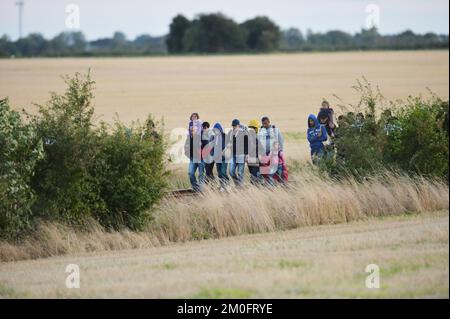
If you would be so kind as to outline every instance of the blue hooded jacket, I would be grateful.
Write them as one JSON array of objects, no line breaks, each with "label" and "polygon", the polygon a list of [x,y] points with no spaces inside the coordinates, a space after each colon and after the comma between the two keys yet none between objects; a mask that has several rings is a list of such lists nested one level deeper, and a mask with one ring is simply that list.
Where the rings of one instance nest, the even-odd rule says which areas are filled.
[{"label": "blue hooded jacket", "polygon": [[[321,125],[320,124],[316,116],[312,114],[308,116],[308,123],[307,138],[310,144],[311,151],[313,152],[317,152],[323,150],[324,148],[323,142],[327,140],[327,132],[325,126]],[[313,120],[315,124],[314,127],[309,127],[309,120]]]}]

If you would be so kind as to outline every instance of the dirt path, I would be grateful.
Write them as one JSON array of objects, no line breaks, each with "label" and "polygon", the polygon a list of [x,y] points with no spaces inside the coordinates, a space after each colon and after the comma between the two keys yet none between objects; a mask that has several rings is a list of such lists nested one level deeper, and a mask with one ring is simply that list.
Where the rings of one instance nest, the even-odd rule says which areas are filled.
[{"label": "dirt path", "polygon": [[[449,217],[448,212],[394,217],[341,225],[312,227],[274,233],[243,236],[140,250],[118,251],[0,264],[0,297],[110,297],[191,298],[195,297],[214,298],[220,297],[239,298],[266,297],[308,298],[323,297],[449,297]],[[67,264],[78,264],[80,269],[80,289],[67,289],[65,285],[66,276],[65,269]],[[368,264],[377,264],[380,268],[380,289],[369,289],[364,285],[368,275],[365,271]]]}]

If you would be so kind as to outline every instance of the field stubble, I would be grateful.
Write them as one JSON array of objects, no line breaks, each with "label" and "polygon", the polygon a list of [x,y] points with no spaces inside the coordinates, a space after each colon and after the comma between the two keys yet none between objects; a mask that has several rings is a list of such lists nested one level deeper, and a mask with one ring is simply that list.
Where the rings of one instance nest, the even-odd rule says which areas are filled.
[{"label": "field stubble", "polygon": [[[448,211],[373,218],[344,224],[315,226],[280,232],[239,236],[216,240],[206,240],[146,249],[76,254],[69,256],[9,263],[0,263],[0,297],[51,298],[205,298],[435,298],[448,298],[449,290],[448,248],[449,228]],[[77,264],[80,268],[80,289],[66,289],[65,284],[65,267],[69,264]],[[366,266],[370,264],[377,264],[380,269],[380,289],[368,289],[365,284],[367,275]]]},{"label": "field stubble", "polygon": [[221,56],[130,58],[25,59],[0,59],[0,97],[9,96],[13,107],[19,109],[24,108],[31,112],[34,108],[31,103],[44,103],[49,97],[48,91],[61,92],[65,87],[60,75],[84,72],[91,68],[93,79],[97,82],[95,94],[96,116],[110,123],[117,113],[126,124],[132,120],[145,119],[150,112],[157,118],[164,117],[167,130],[186,127],[190,112],[199,112],[202,119],[212,123],[219,121],[226,127],[230,127],[232,119],[238,118],[246,125],[249,120],[267,115],[284,132],[305,132],[308,113],[316,113],[323,98],[329,98],[333,105],[340,101],[332,97],[335,93],[347,103],[356,103],[360,97],[352,88],[356,80],[364,76],[372,83],[379,86],[384,95],[390,100],[427,93],[427,87],[443,98],[448,97],[449,51],[402,51],[398,52],[357,52]]}]

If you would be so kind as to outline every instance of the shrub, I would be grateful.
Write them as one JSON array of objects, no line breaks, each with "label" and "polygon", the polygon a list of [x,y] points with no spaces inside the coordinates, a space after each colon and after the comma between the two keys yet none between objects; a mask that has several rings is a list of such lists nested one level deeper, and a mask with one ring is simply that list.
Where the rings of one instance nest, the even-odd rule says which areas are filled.
[{"label": "shrub", "polygon": [[38,197],[32,208],[35,216],[43,219],[60,221],[74,225],[83,225],[93,217],[103,226],[115,228],[127,227],[134,230],[142,229],[149,217],[151,208],[163,196],[166,185],[166,175],[164,158],[165,150],[165,143],[161,127],[153,122],[151,115],[143,126],[135,122],[130,129],[118,121],[111,129],[104,123],[99,127],[95,127],[93,119],[94,111],[92,103],[94,83],[89,74],[83,75],[77,73],[73,78],[67,77],[63,78],[69,87],[63,95],[52,93],[51,98],[45,105],[39,105],[36,116],[28,114],[31,125],[35,130],[38,137],[44,141],[44,158],[36,164],[34,175],[29,183]]},{"label": "shrub", "polygon": [[426,99],[419,97],[414,98],[410,97],[406,102],[398,101],[385,107],[386,101],[379,91],[374,89],[366,80],[360,83],[354,88],[361,94],[360,102],[355,106],[343,107],[345,114],[339,117],[338,126],[336,130],[335,146],[337,151],[336,158],[331,156],[321,162],[321,168],[334,175],[342,175],[365,176],[376,173],[385,169],[400,169],[408,173],[430,176],[448,180],[449,153],[448,148],[449,139],[448,130],[448,115],[449,109],[448,102],[442,100],[436,96]]},{"label": "shrub", "polygon": [[147,223],[150,216],[149,209],[162,197],[167,186],[166,179],[167,172],[163,160],[166,148],[161,133],[162,129],[156,125],[150,115],[144,125],[135,122],[130,129],[117,120],[112,134],[108,134],[105,124],[101,131],[101,142],[98,163],[92,173],[99,182],[101,195],[107,208],[108,213],[98,216],[104,226],[112,227],[116,229],[125,226],[134,230],[142,230]]},{"label": "shrub", "polygon": [[89,74],[83,76],[77,73],[74,78],[64,77],[67,87],[63,95],[52,93],[49,101],[44,105],[38,105],[38,111],[36,115],[29,115],[32,124],[35,128],[39,137],[44,141],[44,147],[45,157],[38,164],[31,184],[37,195],[37,200],[33,208],[37,215],[47,219],[59,220],[75,224],[81,223],[88,217],[99,211],[105,211],[106,207],[100,197],[100,187],[98,183],[90,174],[98,153],[98,141],[92,122],[94,110],[91,104],[94,83],[91,79]]},{"label": "shrub", "polygon": [[0,100],[0,237],[7,238],[12,238],[17,237],[19,233],[30,228],[32,221],[32,217],[31,207],[34,203],[35,197],[33,192],[29,185],[30,179],[34,172],[37,161],[43,156],[42,142],[37,137],[33,127],[22,123],[20,114],[10,109],[8,99]]},{"label": "shrub", "polygon": [[[448,145],[449,141],[448,130],[448,120],[449,104],[436,97],[434,97],[429,100],[424,100],[421,98],[411,98],[404,107],[399,108],[394,119],[390,125],[394,127],[388,136],[388,141],[385,153],[385,160],[389,163],[395,163],[401,168],[407,171],[412,171],[424,175],[434,175],[439,177],[448,179],[449,175],[449,152]],[[445,119],[447,119],[447,128],[445,125]]]}]

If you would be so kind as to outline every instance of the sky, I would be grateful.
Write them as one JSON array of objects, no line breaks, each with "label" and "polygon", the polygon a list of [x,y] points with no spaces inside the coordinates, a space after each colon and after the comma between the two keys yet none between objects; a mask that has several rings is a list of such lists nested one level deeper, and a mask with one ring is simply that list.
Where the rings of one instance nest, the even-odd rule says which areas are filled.
[{"label": "sky", "polygon": [[[369,23],[375,23],[382,34],[398,33],[409,29],[418,33],[434,32],[449,34],[449,2],[445,0],[246,0],[117,0],[23,0],[25,2],[23,14],[23,35],[35,32],[43,34],[46,38],[50,38],[63,31],[82,31],[89,40],[105,37],[111,37],[114,32],[120,30],[131,40],[143,33],[155,36],[167,34],[171,20],[176,15],[180,13],[191,19],[199,13],[221,12],[239,22],[260,15],[267,15],[283,28],[295,27],[305,32],[309,29],[322,32],[337,29],[353,33],[359,31]],[[6,34],[13,39],[18,39],[18,8],[15,4],[17,0],[0,0],[0,35]]]}]

